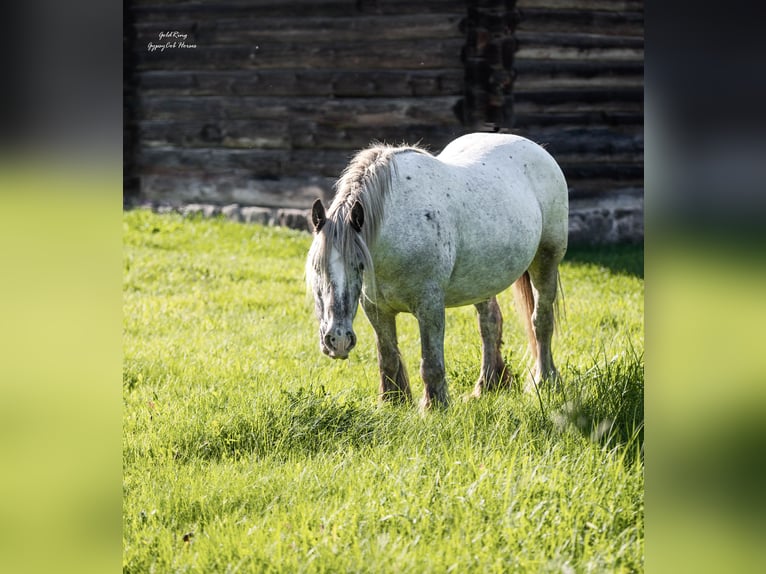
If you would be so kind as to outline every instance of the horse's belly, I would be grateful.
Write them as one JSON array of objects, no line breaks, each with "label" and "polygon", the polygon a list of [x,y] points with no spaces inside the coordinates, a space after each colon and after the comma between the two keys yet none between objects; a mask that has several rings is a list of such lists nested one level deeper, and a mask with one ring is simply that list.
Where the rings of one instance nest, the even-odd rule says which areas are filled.
[{"label": "horse's belly", "polygon": [[[494,197],[494,203],[486,198],[464,210],[464,214],[455,220],[460,238],[450,279],[445,291],[445,301],[448,306],[457,306],[475,303],[489,298],[506,289],[528,269],[538,248],[541,236],[542,216],[534,198],[520,194],[508,195],[503,198]],[[475,201],[481,199],[483,189],[473,191],[472,197]],[[492,209],[487,210],[487,205],[493,205]]]},{"label": "horse's belly", "polygon": [[506,289],[526,271],[534,255],[534,249],[521,250],[519,245],[507,245],[502,248],[489,248],[484,252],[471,255],[464,255],[457,260],[449,281],[445,289],[445,305],[449,307],[461,306],[475,303],[486,300]]}]

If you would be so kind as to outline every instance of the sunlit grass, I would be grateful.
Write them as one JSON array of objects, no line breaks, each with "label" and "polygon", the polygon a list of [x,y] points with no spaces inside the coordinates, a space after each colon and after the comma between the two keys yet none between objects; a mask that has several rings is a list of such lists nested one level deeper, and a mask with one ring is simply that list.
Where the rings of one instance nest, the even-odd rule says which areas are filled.
[{"label": "sunlit grass", "polygon": [[[565,379],[564,392],[523,395],[517,389],[463,402],[478,376],[480,342],[473,308],[452,309],[447,313],[446,363],[453,404],[448,411],[420,416],[414,407],[378,406],[376,355],[372,330],[360,311],[356,324],[358,345],[349,361],[332,362],[319,352],[313,306],[306,295],[302,270],[310,236],[285,229],[132,211],[124,215],[124,479],[123,571],[263,572],[584,571],[643,571],[643,288],[642,251],[632,248],[614,251],[600,264],[597,250],[573,252],[561,268],[567,314],[554,341],[554,357]],[[508,291],[499,297],[505,313],[505,356],[513,371],[523,375],[525,338]],[[414,318],[400,317],[400,342],[417,396],[419,342]]]}]

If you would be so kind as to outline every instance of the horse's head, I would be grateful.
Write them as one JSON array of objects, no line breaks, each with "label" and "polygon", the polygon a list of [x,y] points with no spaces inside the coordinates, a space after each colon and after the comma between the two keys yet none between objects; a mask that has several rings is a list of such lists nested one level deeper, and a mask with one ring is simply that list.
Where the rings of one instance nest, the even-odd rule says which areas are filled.
[{"label": "horse's head", "polygon": [[364,212],[360,203],[356,202],[346,217],[328,218],[320,200],[316,200],[312,208],[312,221],[314,229],[314,240],[308,256],[306,271],[307,284],[315,299],[315,309],[319,325],[320,350],[333,359],[345,359],[356,343],[353,324],[363,286],[363,276],[365,262],[369,262],[369,253],[359,235],[364,221]]}]

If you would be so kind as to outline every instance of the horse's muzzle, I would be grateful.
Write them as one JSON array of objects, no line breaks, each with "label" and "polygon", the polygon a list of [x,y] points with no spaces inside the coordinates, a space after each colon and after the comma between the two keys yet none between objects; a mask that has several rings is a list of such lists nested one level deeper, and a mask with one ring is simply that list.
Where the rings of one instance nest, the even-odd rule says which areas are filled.
[{"label": "horse's muzzle", "polygon": [[334,359],[346,359],[349,353],[354,347],[356,343],[356,337],[351,329],[331,328],[324,335],[321,339],[321,344],[322,352]]}]

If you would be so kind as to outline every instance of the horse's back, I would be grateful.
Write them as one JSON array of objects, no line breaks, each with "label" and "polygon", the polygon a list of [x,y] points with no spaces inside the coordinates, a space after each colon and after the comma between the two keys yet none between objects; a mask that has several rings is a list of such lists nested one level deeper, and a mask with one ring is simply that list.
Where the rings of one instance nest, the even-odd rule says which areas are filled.
[{"label": "horse's back", "polygon": [[501,187],[505,193],[520,196],[534,197],[541,216],[541,241],[550,245],[566,244],[568,229],[568,188],[563,173],[554,158],[540,145],[520,136],[509,134],[473,133],[455,139],[436,157],[445,164],[468,170],[476,175],[484,173],[489,176],[496,171],[506,184]]},{"label": "horse's back", "polygon": [[[406,150],[396,155],[395,175],[378,246],[375,264],[383,283],[398,284],[398,292],[418,290],[421,280],[444,289],[445,303],[450,307],[483,300],[505,289],[528,268],[542,241],[548,241],[550,235],[549,204],[561,203],[556,192],[541,189],[553,182],[555,187],[563,182],[555,182],[558,167],[544,150],[532,142],[516,136],[493,134],[474,134],[456,139],[438,156]],[[564,199],[566,203],[566,187],[564,183]]]},{"label": "horse's back", "polygon": [[523,137],[510,134],[480,133],[471,133],[453,140],[437,157],[443,163],[472,170],[478,173],[485,168],[496,168],[504,171],[506,179],[512,185],[514,179],[529,186],[540,201],[558,201],[567,204],[567,186],[562,172],[555,160],[542,146]]}]

